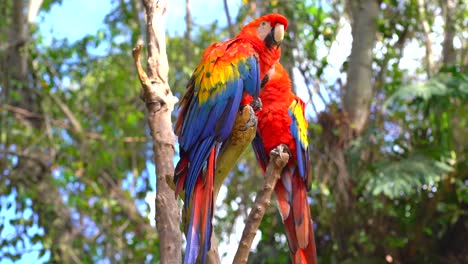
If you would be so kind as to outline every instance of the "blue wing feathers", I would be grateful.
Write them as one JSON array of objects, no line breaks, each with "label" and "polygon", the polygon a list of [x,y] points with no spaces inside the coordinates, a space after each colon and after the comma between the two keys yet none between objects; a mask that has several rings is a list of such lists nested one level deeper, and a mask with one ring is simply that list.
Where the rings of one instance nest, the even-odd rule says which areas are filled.
[{"label": "blue wing feathers", "polygon": [[263,142],[260,135],[259,136],[258,130],[256,134],[256,135],[252,142],[252,146],[257,159],[259,162],[262,168],[265,170],[268,162],[268,157],[266,153],[265,152]]},{"label": "blue wing feathers", "polygon": [[[205,240],[206,240],[203,246],[204,248],[202,256],[202,263],[206,263],[206,259],[207,253],[209,250],[211,246],[211,239],[212,225],[209,223],[207,223],[208,227],[206,229],[205,236]],[[209,212],[208,211],[208,215],[212,216],[212,208],[208,208]]]},{"label": "blue wing feathers", "polygon": [[247,92],[253,96],[254,98],[258,97],[260,90],[260,72],[259,65],[256,58],[254,57],[250,57],[247,62],[249,67],[249,71],[248,78],[246,78],[246,82]]},{"label": "blue wing feathers", "polygon": [[299,139],[297,137],[296,140],[296,146],[297,162],[299,170],[299,173],[302,179],[306,179],[306,175],[303,164],[304,165],[306,161],[303,159],[304,151],[306,151],[308,150],[304,150],[304,149]]},{"label": "blue wing feathers", "polygon": [[194,218],[193,215],[194,211],[192,209],[190,220],[189,228],[190,228],[187,233],[187,248],[188,250],[185,255],[184,259],[184,263],[190,263],[190,260],[195,260],[198,253],[200,245],[200,237],[199,233],[194,230],[193,222]]},{"label": "blue wing feathers", "polygon": [[[180,175],[176,175],[175,180],[184,179],[183,186],[185,193],[184,206],[188,207],[193,197],[193,193],[199,177],[204,177],[202,173],[207,166],[210,152],[228,138],[232,130],[241,100],[245,91],[255,98],[258,98],[260,87],[260,68],[256,56],[251,56],[244,59],[240,59],[237,64],[231,64],[239,74],[226,76],[226,80],[204,79],[206,74],[218,71],[216,76],[222,76],[226,69],[217,67],[216,61],[208,67],[202,66],[196,71],[198,75],[194,75],[190,81],[186,95],[182,101],[182,108],[176,128],[179,139],[180,153],[182,162],[181,167],[177,166]],[[185,256],[184,263],[193,263],[201,250],[201,261],[206,261],[206,254],[210,247],[210,238],[212,230],[211,220],[213,208],[204,208],[208,213],[209,218],[204,236],[207,241],[201,245],[201,233],[193,225],[194,210],[192,208],[189,229],[187,233],[187,251]],[[180,178],[182,172],[187,174],[184,178]]]},{"label": "blue wing feathers", "polygon": [[186,194],[185,197],[185,204],[188,204],[192,195],[194,187],[195,187],[195,183],[206,162],[211,151],[214,146],[215,142],[213,137],[209,137],[201,142],[200,144],[196,146],[196,149],[189,154],[190,165],[187,178],[184,186]]},{"label": "blue wing feathers", "polygon": [[[228,102],[228,107],[224,109],[225,110],[219,113],[218,119],[220,120],[220,124],[225,124],[217,127],[219,128],[216,131],[220,138],[224,141],[229,136],[234,125],[236,115],[238,111],[240,103],[243,93],[243,81],[237,80],[232,84],[234,89],[237,91],[232,98],[230,102]],[[224,113],[228,113],[225,116]]]}]

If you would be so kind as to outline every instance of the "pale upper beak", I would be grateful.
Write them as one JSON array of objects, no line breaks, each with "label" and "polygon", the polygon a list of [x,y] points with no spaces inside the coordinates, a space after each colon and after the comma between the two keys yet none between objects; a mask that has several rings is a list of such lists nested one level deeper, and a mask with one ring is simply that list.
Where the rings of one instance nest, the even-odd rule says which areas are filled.
[{"label": "pale upper beak", "polygon": [[279,44],[280,43],[283,41],[285,33],[285,28],[283,24],[278,24],[274,27],[273,32],[274,41]]}]

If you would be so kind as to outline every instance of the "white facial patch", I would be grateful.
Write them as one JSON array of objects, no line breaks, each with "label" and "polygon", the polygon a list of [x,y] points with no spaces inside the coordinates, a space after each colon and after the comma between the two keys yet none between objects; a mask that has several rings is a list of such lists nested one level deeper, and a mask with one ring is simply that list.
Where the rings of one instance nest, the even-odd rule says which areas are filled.
[{"label": "white facial patch", "polygon": [[[264,21],[258,26],[257,31],[258,35],[260,39],[264,40],[269,33],[271,32],[272,28],[269,22]],[[283,30],[284,32],[284,29]],[[284,33],[283,34],[284,36]]]},{"label": "white facial patch", "polygon": [[267,73],[268,76],[270,80],[271,80],[271,79],[273,76],[275,72],[275,65],[273,65]]}]

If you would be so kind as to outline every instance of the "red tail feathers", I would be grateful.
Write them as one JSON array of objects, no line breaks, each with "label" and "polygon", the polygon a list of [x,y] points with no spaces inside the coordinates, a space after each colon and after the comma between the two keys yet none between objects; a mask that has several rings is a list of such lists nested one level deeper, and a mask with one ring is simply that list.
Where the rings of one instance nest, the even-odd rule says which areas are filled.
[{"label": "red tail feathers", "polygon": [[275,190],[284,225],[285,227],[292,260],[294,264],[317,264],[316,251],[312,221],[307,195],[307,189],[304,182],[297,173],[291,174],[291,171],[286,168],[282,171],[281,179],[276,185]]},{"label": "red tail feathers", "polygon": [[212,219],[213,215],[213,196],[214,176],[216,153],[216,148],[213,148],[209,155],[207,169],[201,172],[204,175],[201,175],[197,178],[193,192],[193,199],[189,210],[191,215],[189,224],[186,235],[187,239],[187,245],[184,263],[194,263],[198,259],[202,261],[200,262],[205,264],[207,253],[211,247]]}]

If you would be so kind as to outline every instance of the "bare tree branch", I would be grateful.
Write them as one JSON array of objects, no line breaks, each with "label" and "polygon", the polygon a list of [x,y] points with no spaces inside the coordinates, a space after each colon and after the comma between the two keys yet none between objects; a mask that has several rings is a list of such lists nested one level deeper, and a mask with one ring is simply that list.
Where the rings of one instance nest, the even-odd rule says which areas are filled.
[{"label": "bare tree branch", "polygon": [[143,99],[146,104],[148,112],[148,122],[153,140],[157,180],[156,186],[157,190],[156,201],[156,218],[157,228],[160,240],[160,263],[182,263],[181,251],[181,234],[179,226],[180,220],[179,208],[173,191],[165,181],[172,181],[174,172],[174,150],[175,136],[172,129],[171,113],[177,100],[172,94],[168,82],[168,65],[165,41],[165,30],[167,1],[162,0],[144,0],[147,26],[146,30],[148,53],[147,69],[148,77],[140,64],[141,45],[137,46],[133,51],[136,66],[143,90]]},{"label": "bare tree branch", "polygon": [[247,263],[248,257],[253,240],[266,210],[270,203],[271,196],[277,181],[279,180],[281,171],[288,162],[289,158],[289,149],[284,145],[279,145],[278,147],[270,152],[270,160],[266,169],[264,185],[257,195],[254,204],[254,206],[250,212],[246,222],[240,243],[238,249],[234,258],[233,263]]},{"label": "bare tree branch", "polygon": [[[81,124],[67,105],[57,96],[53,93],[48,93],[47,95],[55,102],[70,121],[75,131],[81,134],[83,131]],[[51,73],[58,77],[59,75],[55,67],[50,63],[48,63],[47,66]],[[58,87],[60,90],[64,90],[62,83],[59,79],[57,82]]]},{"label": "bare tree branch", "polygon": [[[311,104],[316,115],[318,115],[318,113],[317,109],[313,100],[314,94],[318,95],[319,99],[321,100],[324,105],[327,105],[327,102],[323,96],[320,90],[320,85],[318,81],[312,80],[311,79],[306,70],[302,67],[297,67],[303,78],[308,89],[307,90],[309,95],[310,101]],[[303,61],[302,57],[300,60]],[[302,64],[302,63],[303,62],[299,63]]]},{"label": "bare tree branch", "polygon": [[191,38],[192,26],[191,9],[191,5],[190,0],[186,0],[186,11],[185,20],[186,24],[185,39],[186,43],[185,44],[185,53],[187,65],[191,60],[192,58],[192,43]]},{"label": "bare tree branch", "polygon": [[73,113],[69,108],[59,97],[52,93],[50,93],[48,94],[59,107],[67,117],[70,121],[74,130],[79,133],[81,134],[83,131],[83,129],[80,122],[77,119]]},{"label": "bare tree branch", "polygon": [[224,6],[224,8],[228,25],[229,37],[232,38],[235,36],[234,30],[230,15],[229,7],[227,1],[228,0],[223,0]]}]

